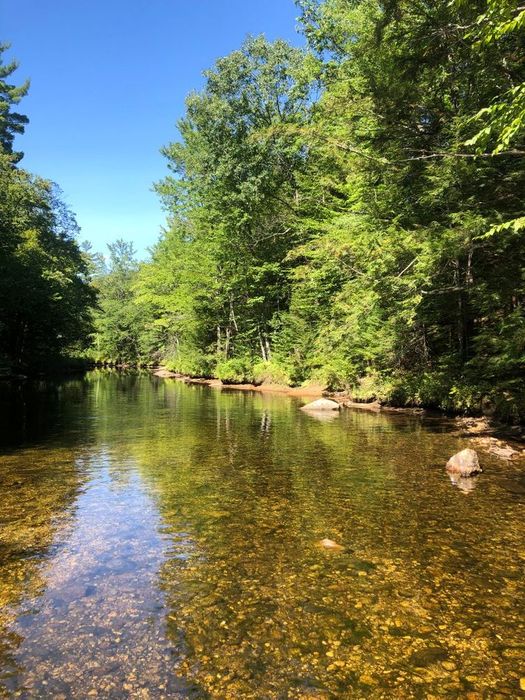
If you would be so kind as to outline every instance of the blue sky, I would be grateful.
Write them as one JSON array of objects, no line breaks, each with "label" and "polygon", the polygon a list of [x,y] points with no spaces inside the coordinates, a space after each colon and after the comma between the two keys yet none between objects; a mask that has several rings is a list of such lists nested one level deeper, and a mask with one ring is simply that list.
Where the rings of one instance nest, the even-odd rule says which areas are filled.
[{"label": "blue sky", "polygon": [[16,148],[25,151],[22,167],[58,182],[82,229],[81,240],[90,240],[97,251],[106,252],[106,244],[120,237],[133,241],[141,257],[157,238],[165,216],[150,186],[167,173],[165,161],[159,152],[161,146],[177,138],[175,123],[183,114],[186,93],[203,86],[202,71],[241,44],[246,35],[264,33],[269,39],[284,38],[296,44],[303,43],[296,32],[297,9],[292,0],[0,0],[0,40],[12,43],[7,58],[17,58],[21,64],[12,81],[19,85],[27,76],[31,79],[31,91],[19,107],[31,119],[24,135],[17,140]]}]

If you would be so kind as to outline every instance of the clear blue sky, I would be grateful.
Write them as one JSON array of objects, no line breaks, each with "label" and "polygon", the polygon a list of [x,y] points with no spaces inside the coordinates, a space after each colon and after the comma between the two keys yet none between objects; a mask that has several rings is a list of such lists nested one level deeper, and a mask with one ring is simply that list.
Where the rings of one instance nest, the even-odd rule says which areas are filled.
[{"label": "clear blue sky", "polygon": [[17,139],[16,147],[26,153],[22,166],[59,184],[82,229],[81,240],[90,240],[96,249],[106,253],[105,245],[119,237],[133,240],[141,256],[156,240],[165,217],[150,186],[166,174],[166,164],[158,149],[178,137],[175,124],[184,112],[185,94],[202,86],[202,71],[241,44],[246,35],[264,33],[269,39],[284,38],[296,44],[303,42],[296,32],[297,9],[292,0],[0,0],[0,40],[12,43],[7,58],[17,58],[21,64],[13,81],[19,84],[27,77],[31,79],[31,91],[19,107],[31,119],[25,134]]}]

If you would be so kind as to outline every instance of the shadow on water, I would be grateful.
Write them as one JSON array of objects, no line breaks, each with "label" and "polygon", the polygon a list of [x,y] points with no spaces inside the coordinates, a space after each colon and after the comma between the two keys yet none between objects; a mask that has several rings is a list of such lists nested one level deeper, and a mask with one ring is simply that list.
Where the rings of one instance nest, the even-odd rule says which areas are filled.
[{"label": "shadow on water", "polygon": [[[0,631],[0,678],[8,692],[30,697],[116,697],[276,698],[464,698],[468,692],[488,698],[517,696],[525,661],[524,496],[507,487],[523,478],[518,469],[484,457],[485,473],[474,482],[452,484],[443,470],[447,457],[463,445],[444,420],[350,410],[322,423],[298,410],[298,401],[282,396],[228,392],[143,376],[94,373],[62,386],[25,412],[41,415],[25,432],[26,441],[0,459],[4,487],[0,494],[0,595],[4,603]],[[325,537],[342,546],[327,552],[317,545]]]}]

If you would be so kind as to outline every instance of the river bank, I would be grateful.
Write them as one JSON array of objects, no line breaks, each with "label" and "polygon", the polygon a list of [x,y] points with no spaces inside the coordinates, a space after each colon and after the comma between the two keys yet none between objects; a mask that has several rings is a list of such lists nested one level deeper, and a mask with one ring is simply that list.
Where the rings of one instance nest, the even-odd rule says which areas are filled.
[{"label": "river bank", "polygon": [[153,375],[160,378],[177,380],[189,384],[206,386],[224,391],[255,392],[265,394],[277,394],[306,399],[330,398],[340,404],[342,408],[378,413],[418,414],[439,416],[440,420],[450,421],[452,433],[463,439],[468,440],[470,445],[503,460],[510,461],[525,459],[525,440],[521,426],[508,426],[485,416],[472,417],[461,415],[451,416],[442,411],[420,407],[396,407],[383,404],[379,401],[367,402],[354,401],[347,392],[331,392],[321,385],[315,384],[297,387],[278,384],[264,383],[259,385],[247,383],[239,384],[228,384],[214,378],[192,377],[171,371],[163,367],[153,368]]}]

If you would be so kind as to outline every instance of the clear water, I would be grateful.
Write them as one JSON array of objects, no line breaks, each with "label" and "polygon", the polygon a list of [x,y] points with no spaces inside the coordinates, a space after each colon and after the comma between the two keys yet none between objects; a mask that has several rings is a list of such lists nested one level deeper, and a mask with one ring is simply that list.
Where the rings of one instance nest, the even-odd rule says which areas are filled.
[{"label": "clear water", "polygon": [[[523,468],[482,454],[485,473],[462,489],[452,484],[443,467],[449,456],[469,443],[455,434],[452,421],[349,410],[323,421],[299,411],[299,399],[215,389],[145,376],[93,372],[85,378],[17,390],[3,396],[0,463],[0,696],[32,698],[284,698],[519,698],[521,678],[525,676],[525,480]],[[327,537],[345,548],[325,551],[318,542]]]}]

